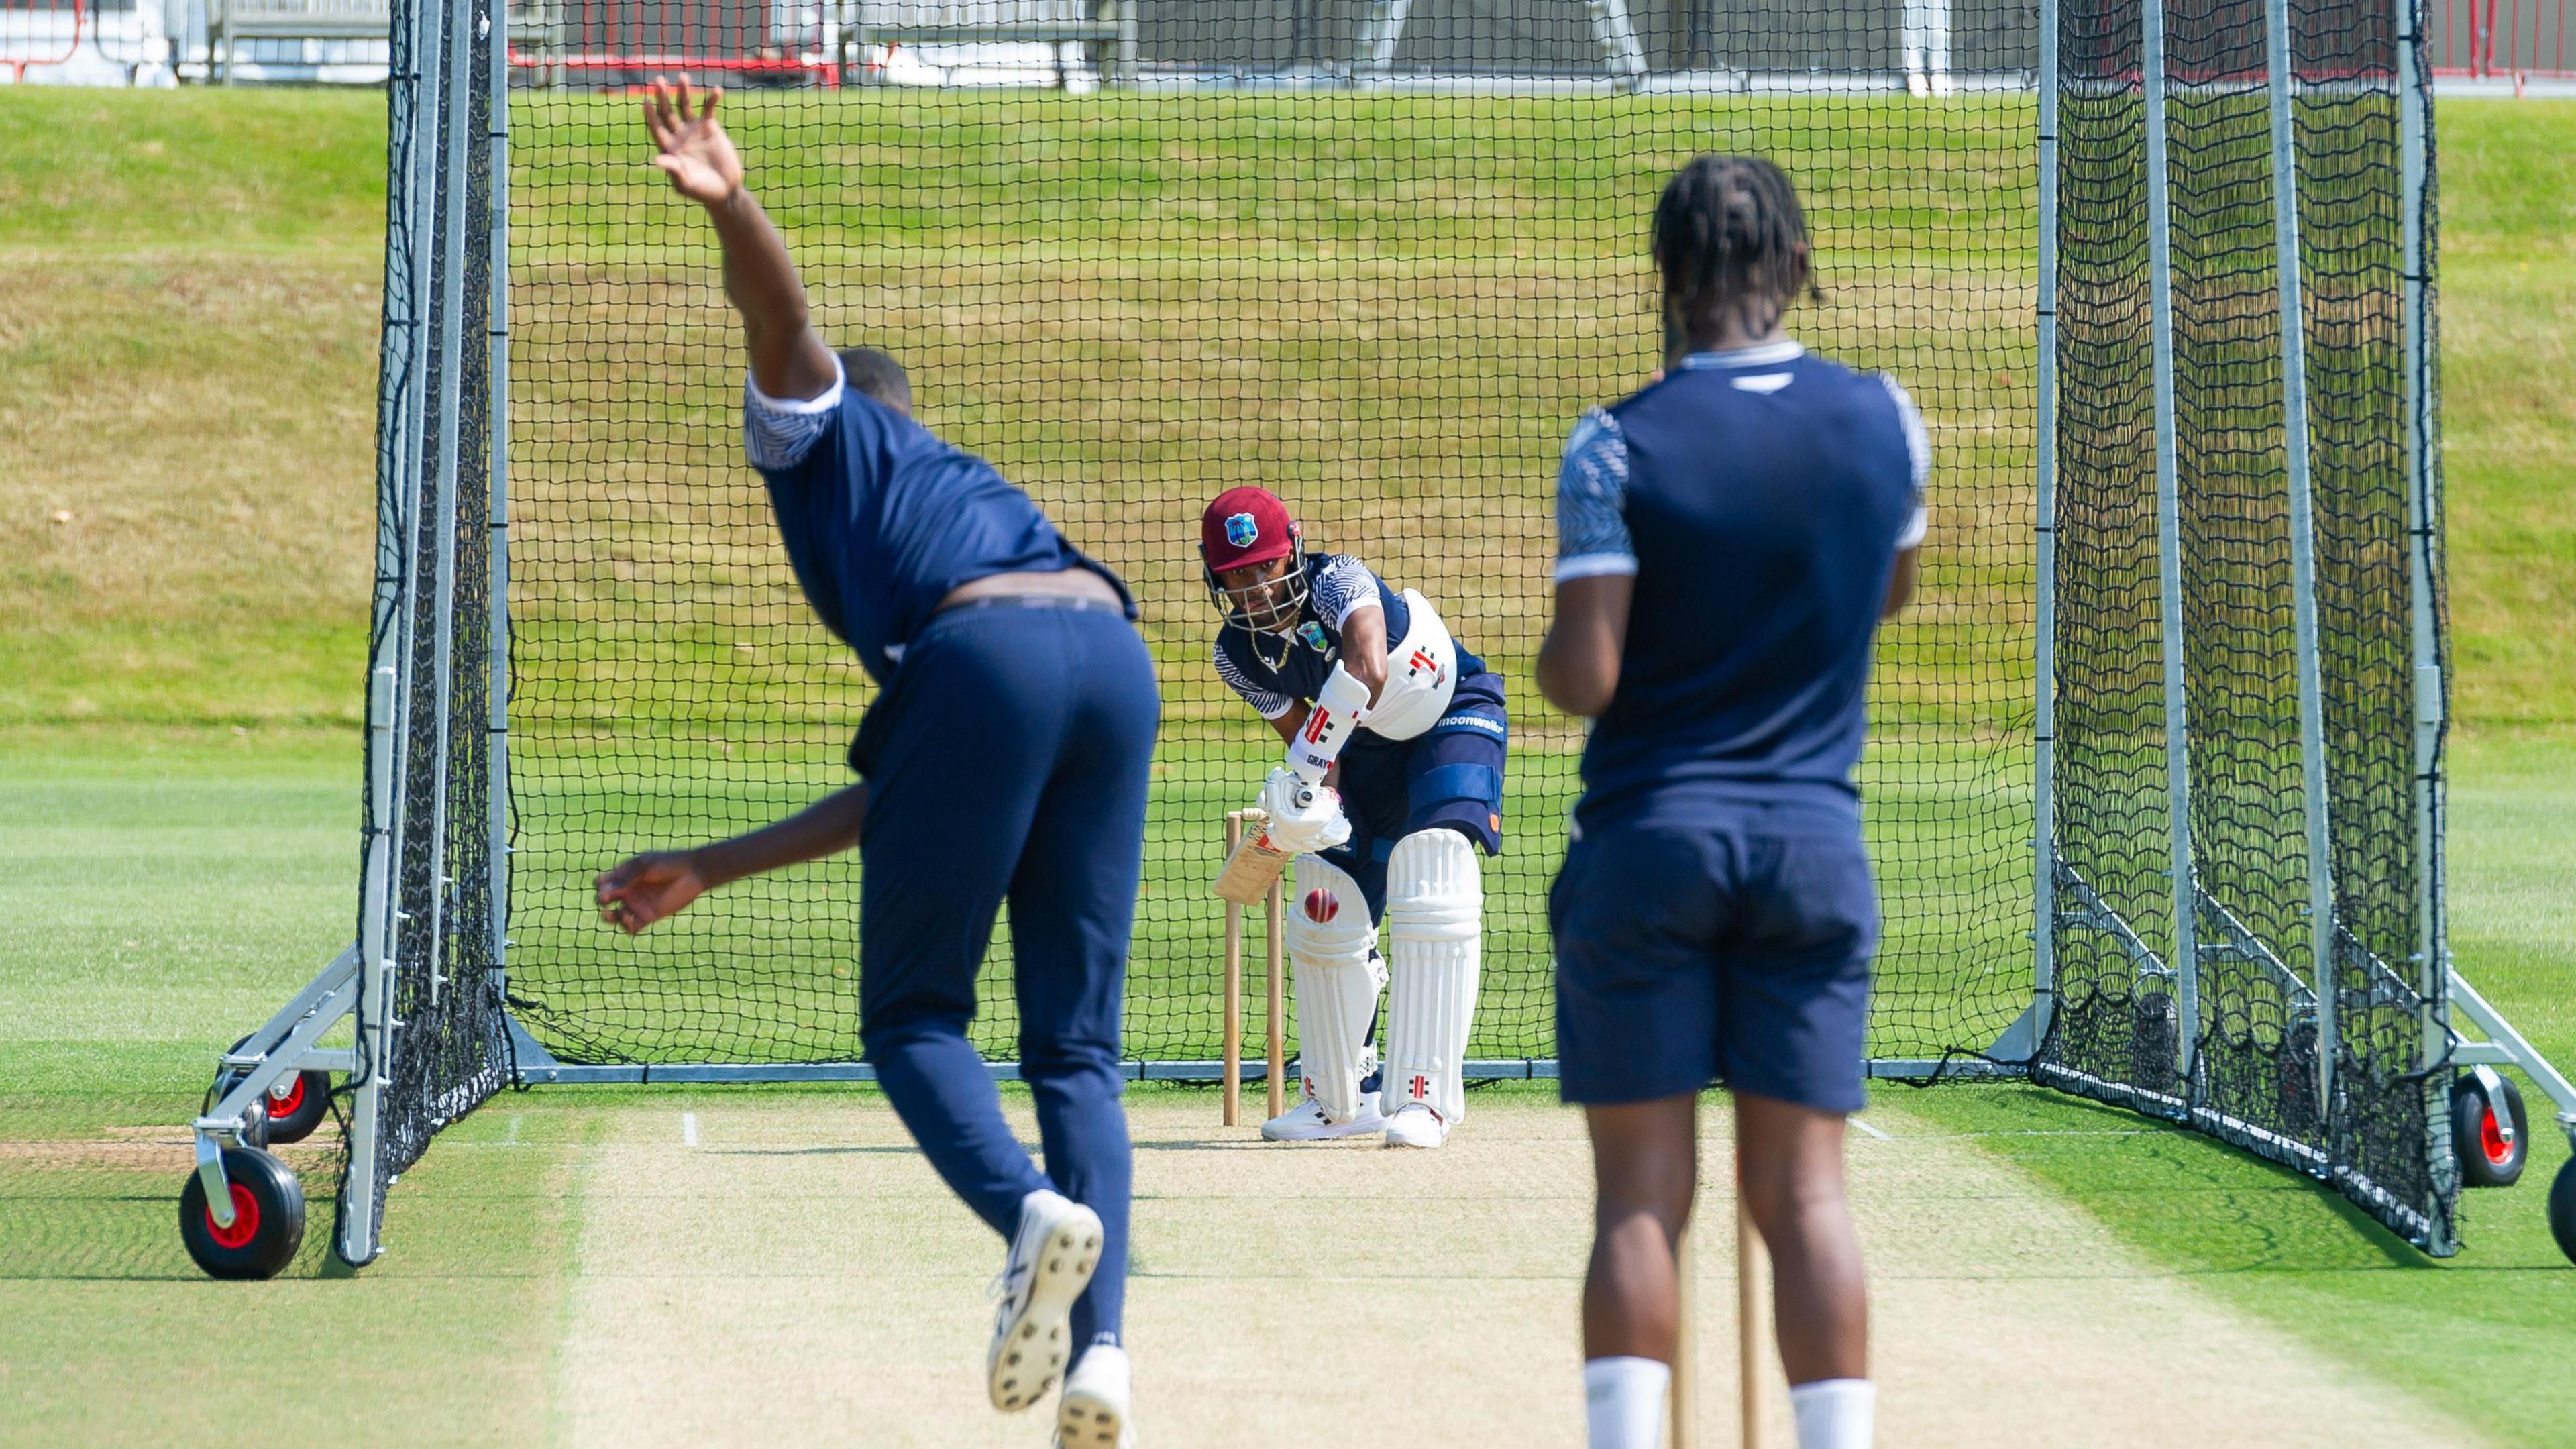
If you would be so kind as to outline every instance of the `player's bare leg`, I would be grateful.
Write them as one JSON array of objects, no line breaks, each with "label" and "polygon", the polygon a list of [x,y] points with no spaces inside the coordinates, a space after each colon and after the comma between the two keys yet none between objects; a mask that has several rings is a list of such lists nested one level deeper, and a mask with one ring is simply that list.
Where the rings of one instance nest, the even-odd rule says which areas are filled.
[{"label": "player's bare leg", "polygon": [[1867,1446],[1874,1412],[1874,1389],[1867,1380],[1867,1304],[1862,1257],[1848,1206],[1843,1158],[1844,1116],[1761,1096],[1738,1094],[1735,1103],[1742,1199],[1770,1254],[1774,1281],[1775,1330],[1799,1425],[1800,1445]]},{"label": "player's bare leg", "polygon": [[1594,1449],[1647,1449],[1661,1443],[1662,1416],[1677,1344],[1680,1300],[1676,1245],[1690,1214],[1696,1182],[1696,1094],[1682,1094],[1646,1102],[1586,1107],[1596,1178],[1595,1238],[1581,1300],[1589,1440]]},{"label": "player's bare leg", "polygon": [[1675,1246],[1691,1212],[1696,1179],[1695,1095],[1685,1094],[1642,1103],[1588,1106],[1586,1112],[1596,1177],[1595,1237],[1582,1300],[1582,1332],[1586,1358],[1639,1357],[1669,1365],[1675,1350],[1679,1307]]},{"label": "player's bare leg", "polygon": [[1760,1096],[1738,1095],[1735,1101],[1743,1198],[1772,1258],[1777,1329],[1784,1370],[1791,1383],[1866,1376],[1866,1295],[1861,1255],[1846,1196],[1843,1156],[1845,1117]]}]

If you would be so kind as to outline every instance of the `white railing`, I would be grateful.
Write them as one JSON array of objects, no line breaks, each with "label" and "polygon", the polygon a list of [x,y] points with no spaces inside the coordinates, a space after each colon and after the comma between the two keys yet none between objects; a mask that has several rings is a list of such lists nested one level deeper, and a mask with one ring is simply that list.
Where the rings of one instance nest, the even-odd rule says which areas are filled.
[{"label": "white railing", "polygon": [[208,77],[229,85],[235,78],[235,68],[245,59],[244,44],[254,41],[318,42],[383,42],[388,39],[391,20],[390,0],[210,0]]}]

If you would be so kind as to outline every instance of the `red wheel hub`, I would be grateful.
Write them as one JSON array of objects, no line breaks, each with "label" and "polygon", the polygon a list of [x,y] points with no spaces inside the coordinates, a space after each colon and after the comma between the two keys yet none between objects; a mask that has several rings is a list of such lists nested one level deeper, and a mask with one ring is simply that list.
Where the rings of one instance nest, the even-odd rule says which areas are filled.
[{"label": "red wheel hub", "polygon": [[2481,1116],[2481,1147],[2488,1161],[2501,1168],[2511,1160],[2515,1147],[2505,1139],[2498,1113],[2491,1104]]},{"label": "red wheel hub", "polygon": [[237,1182],[228,1184],[234,1211],[234,1221],[229,1228],[217,1224],[209,1207],[207,1225],[212,1240],[224,1249],[237,1250],[248,1246],[257,1234],[260,1218],[257,1199],[247,1187]]},{"label": "red wheel hub", "polygon": [[293,1115],[300,1107],[304,1099],[305,1089],[301,1074],[299,1073],[287,1079],[290,1084],[284,1095],[270,1094],[268,1102],[268,1114],[272,1120]]}]

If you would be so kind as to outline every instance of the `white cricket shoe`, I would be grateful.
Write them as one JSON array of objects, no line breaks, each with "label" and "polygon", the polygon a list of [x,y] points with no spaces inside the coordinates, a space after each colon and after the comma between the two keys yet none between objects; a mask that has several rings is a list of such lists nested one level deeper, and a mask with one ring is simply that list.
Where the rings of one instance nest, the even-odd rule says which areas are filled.
[{"label": "white cricket shoe", "polygon": [[1104,1227],[1095,1211],[1044,1188],[1025,1196],[1002,1275],[993,1286],[999,1303],[988,1358],[989,1393],[994,1407],[1007,1412],[1025,1409],[1037,1402],[1062,1374],[1070,1354],[1069,1310],[1087,1286],[1099,1261]]},{"label": "white cricket shoe", "polygon": [[1411,1101],[1403,1104],[1396,1113],[1386,1119],[1384,1145],[1389,1148],[1437,1148],[1443,1146],[1448,1132],[1448,1124],[1426,1103]]},{"label": "white cricket shoe", "polygon": [[1276,1142],[1317,1141],[1382,1131],[1388,1123],[1380,1110],[1380,1093],[1363,1091],[1360,1095],[1358,1113],[1347,1122],[1335,1122],[1327,1116],[1319,1101],[1309,1092],[1298,1105],[1262,1124],[1262,1135],[1265,1140]]},{"label": "white cricket shoe", "polygon": [[1127,1353],[1119,1345],[1102,1343],[1089,1347],[1066,1378],[1059,1406],[1055,1443],[1056,1449],[1132,1449],[1136,1442],[1131,1420],[1132,1367]]}]

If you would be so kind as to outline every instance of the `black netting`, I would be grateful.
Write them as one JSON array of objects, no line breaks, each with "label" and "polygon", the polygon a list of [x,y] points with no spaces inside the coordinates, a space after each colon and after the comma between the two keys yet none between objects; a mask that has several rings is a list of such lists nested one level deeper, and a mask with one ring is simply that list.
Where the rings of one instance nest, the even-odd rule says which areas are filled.
[{"label": "black netting", "polygon": [[2151,355],[2151,260],[2144,97],[2137,86],[2140,12],[2112,4],[2061,3],[2059,126],[2056,740],[2054,805],[2057,847],[2056,1009],[2050,1066],[2072,1080],[2180,1101],[2180,1004],[2171,973],[2173,918]]},{"label": "black netting", "polygon": [[2188,0],[2167,8],[2168,136],[2175,400],[2190,799],[2198,960],[2194,1101],[2217,1127],[2259,1145],[2315,1148],[2325,1126],[2317,1105],[2317,1035],[2287,475],[2265,7],[2257,0]]},{"label": "black netting", "polygon": [[[2331,1177],[2374,1214],[2421,1242],[2448,1244],[2449,1197],[2428,1132],[2427,1030],[2439,1035],[2439,971],[2422,965],[2437,862],[2415,793],[2415,654],[2438,648],[2438,628],[2416,632],[2414,551],[2438,584],[2438,527],[2410,536],[2410,358],[2405,325],[2403,95],[2424,77],[2401,77],[2394,17],[2382,7],[2303,0],[2291,7],[2291,48],[2322,729],[2335,920],[2322,931],[2312,912],[2285,409],[2267,15],[2259,0],[2186,0],[2165,10],[2165,133],[2151,138],[2141,80],[2142,11],[2134,0],[2061,5],[2058,537],[2056,663],[2056,1021],[2038,1072],[2044,1081],[2181,1117],[2251,1149]],[[2192,869],[2177,883],[2170,854],[2163,586],[2159,577],[2147,146],[2166,147],[2184,725]],[[2195,1019],[2175,956],[2177,889],[2193,915]],[[2319,937],[2333,941],[2328,1009],[2319,1005]],[[2335,1042],[2334,1097],[2322,1097],[2319,1054]],[[2429,267],[2430,183],[2422,202]],[[2428,517],[2439,480],[2422,480]]]},{"label": "black netting", "polygon": [[[1694,152],[1763,151],[1786,165],[1808,201],[1824,298],[1791,321],[1820,350],[1900,377],[1924,407],[1937,456],[1924,600],[1883,641],[1865,783],[1888,923],[1872,1052],[1910,1058],[1990,1044],[2028,1002],[2034,152],[2031,16],[2017,6],[1958,6],[1947,34],[1908,25],[1903,5],[1632,6],[1633,44],[1578,0],[1416,4],[1401,35],[1373,32],[1374,5],[1206,0],[1137,6],[1131,54],[1114,30],[1051,46],[1043,26],[1095,24],[1095,6],[862,4],[833,30],[717,5],[640,46],[733,86],[723,110],[835,343],[885,345],[910,366],[927,423],[1034,493],[1069,534],[1136,586],[1167,703],[1127,1019],[1130,1054],[1158,1062],[1219,1057],[1221,912],[1208,893],[1226,809],[1246,804],[1276,741],[1215,679],[1194,549],[1196,510],[1222,487],[1259,482],[1285,495],[1320,545],[1362,553],[1398,586],[1419,587],[1516,689],[1506,855],[1489,868],[1485,980],[1473,1056],[1553,1056],[1545,887],[1560,857],[1580,734],[1524,686],[1549,605],[1550,499],[1559,446],[1580,408],[1632,389],[1658,361],[1645,223],[1657,187]],[[597,90],[677,67],[617,53],[608,11],[565,7],[553,30],[523,22],[512,150],[513,995],[522,1021],[567,1061],[842,1061],[856,1052],[856,864],[834,861],[731,887],[643,937],[622,938],[593,919],[591,876],[625,854],[765,823],[845,781],[840,754],[871,692],[798,598],[738,435],[742,358],[705,223],[645,165],[634,99]],[[1006,973],[991,971],[975,1040],[997,1056],[1014,1040]],[[978,45],[905,31],[964,18],[989,27]]]},{"label": "black netting", "polygon": [[[2335,981],[2338,1075],[2336,1154],[2358,1180],[2419,1215],[2448,1216],[2454,1189],[2428,1130],[2448,1105],[2448,1073],[2426,1071],[2425,1024],[2446,1021],[2447,963],[2425,952],[2440,936],[2438,755],[2420,803],[2413,719],[2418,624],[2404,580],[2419,576],[2427,596],[2422,647],[2441,665],[2440,477],[2434,396],[2439,371],[2428,360],[2415,374],[2423,415],[2410,417],[2407,327],[2419,327],[2421,357],[2438,358],[2434,322],[2436,188],[2427,118],[2422,194],[2408,217],[2401,120],[2409,102],[2430,118],[2430,71],[2405,72],[2397,24],[2418,9],[2330,0],[2293,0],[2294,67],[2303,84],[2298,123],[2311,427],[2317,499],[2317,543],[2337,924],[2342,948]],[[2410,224],[2422,228],[2420,312],[2407,316],[2405,234]],[[2410,532],[2409,488],[2417,490],[2421,532]]]},{"label": "black netting", "polygon": [[[372,1201],[381,1214],[384,1186],[421,1156],[436,1132],[506,1084],[507,1038],[498,971],[502,906],[495,896],[492,736],[493,228],[493,7],[485,0],[429,13],[415,34],[411,7],[397,6],[390,116],[386,324],[379,425],[379,564],[372,658],[398,672],[391,739],[370,732],[369,779],[376,778],[377,750],[391,748],[392,800],[369,798],[367,832],[392,831],[391,1026],[386,1059],[360,1065],[381,1080]],[[362,1010],[361,1051],[372,1040]]]}]

